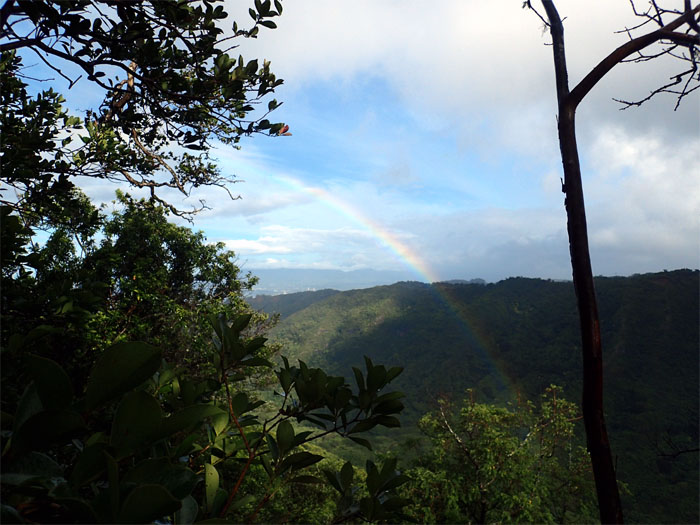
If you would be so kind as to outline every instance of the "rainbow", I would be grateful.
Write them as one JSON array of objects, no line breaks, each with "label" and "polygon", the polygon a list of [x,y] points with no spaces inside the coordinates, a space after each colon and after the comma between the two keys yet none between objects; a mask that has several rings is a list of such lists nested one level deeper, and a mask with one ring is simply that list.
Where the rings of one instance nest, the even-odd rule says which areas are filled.
[{"label": "rainbow", "polygon": [[376,221],[367,216],[359,210],[320,187],[309,186],[291,177],[278,175],[270,177],[278,182],[297,191],[310,195],[334,211],[344,216],[363,228],[394,254],[402,264],[406,265],[409,269],[427,283],[438,282],[438,277],[420,257],[417,253],[408,246],[395,234]]},{"label": "rainbow", "polygon": [[422,281],[431,284],[430,288],[437,299],[457,320],[464,333],[465,340],[470,341],[482,358],[490,365],[493,375],[506,395],[514,398],[518,390],[495,358],[496,353],[493,345],[487,336],[476,329],[461,309],[457,301],[451,297],[446,288],[438,284],[440,280],[437,275],[419,255],[407,245],[394,233],[359,210],[322,188],[307,185],[296,179],[289,176],[267,176],[285,186],[311,196],[335,212],[339,213],[364,229],[395,255],[400,262],[420,277]]}]

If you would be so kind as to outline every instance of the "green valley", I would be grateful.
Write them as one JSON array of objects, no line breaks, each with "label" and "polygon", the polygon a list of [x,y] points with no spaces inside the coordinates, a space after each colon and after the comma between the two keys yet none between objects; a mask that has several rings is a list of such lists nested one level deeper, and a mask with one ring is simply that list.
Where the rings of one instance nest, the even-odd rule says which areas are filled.
[{"label": "green valley", "polygon": [[[567,399],[579,401],[581,388],[578,322],[572,283],[513,277],[494,284],[424,284],[411,282],[332,294],[328,291],[255,298],[249,302],[258,309],[285,313],[271,337],[284,345],[287,355],[336,372],[360,365],[364,354],[377,361],[406,368],[395,384],[406,393],[402,430],[385,435],[397,441],[417,434],[415,425],[422,415],[436,408],[438,398],[447,397],[459,402],[472,387],[479,401],[503,405],[520,397],[535,399],[552,383],[562,386]],[[698,271],[680,270],[627,277],[601,277],[595,282],[600,299],[605,362],[607,416],[619,477],[629,490],[624,499],[627,519],[638,522],[696,522],[698,518],[698,284]],[[583,435],[581,422],[576,430]]]}]

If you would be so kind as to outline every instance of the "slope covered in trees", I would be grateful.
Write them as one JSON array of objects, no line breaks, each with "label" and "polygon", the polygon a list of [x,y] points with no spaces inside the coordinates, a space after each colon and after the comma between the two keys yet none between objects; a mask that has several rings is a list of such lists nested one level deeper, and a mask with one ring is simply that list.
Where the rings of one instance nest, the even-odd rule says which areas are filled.
[{"label": "slope covered in trees", "polygon": [[[438,396],[447,393],[459,400],[466,388],[475,388],[481,398],[503,403],[518,393],[531,398],[543,392],[552,382],[563,386],[567,399],[580,399],[580,346],[572,283],[516,278],[485,286],[473,285],[401,283],[391,286],[340,293],[322,299],[280,321],[273,337],[287,346],[291,354],[332,369],[346,367],[364,353],[379,359],[401,362],[406,370],[396,382],[406,395],[408,425],[433,407]],[[609,350],[606,357],[606,387],[609,424],[621,479],[632,493],[624,496],[629,520],[696,522],[698,483],[697,451],[698,433],[698,271],[681,270],[628,277],[597,278],[596,285],[600,299],[603,338]]]}]

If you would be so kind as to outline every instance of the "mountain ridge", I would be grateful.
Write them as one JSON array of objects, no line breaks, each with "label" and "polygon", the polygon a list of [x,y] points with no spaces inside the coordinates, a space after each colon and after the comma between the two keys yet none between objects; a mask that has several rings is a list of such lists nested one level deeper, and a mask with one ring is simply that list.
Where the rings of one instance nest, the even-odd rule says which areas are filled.
[{"label": "mountain ridge", "polygon": [[[270,335],[283,344],[288,355],[342,374],[362,361],[363,354],[389,366],[405,366],[395,385],[407,393],[405,422],[410,428],[419,416],[432,408],[435,395],[463,396],[465,388],[475,388],[479,398],[501,405],[522,395],[532,400],[553,382],[562,386],[568,399],[580,400],[581,374],[580,338],[573,283],[539,279],[511,278],[496,283],[478,284],[404,282],[359,290],[305,296],[305,306],[289,312]],[[693,269],[640,275],[596,278],[605,360],[606,409],[614,452],[618,457],[620,479],[629,482],[633,495],[626,498],[630,521],[656,521],[697,522],[698,465],[688,453],[672,459],[664,455],[664,443],[680,449],[698,442],[698,306],[699,272]]]}]

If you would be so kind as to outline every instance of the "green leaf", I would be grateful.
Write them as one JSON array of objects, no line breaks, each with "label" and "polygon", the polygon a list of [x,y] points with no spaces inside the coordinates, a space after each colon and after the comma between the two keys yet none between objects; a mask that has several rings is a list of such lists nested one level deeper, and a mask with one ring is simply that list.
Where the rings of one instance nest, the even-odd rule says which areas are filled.
[{"label": "green leaf", "polygon": [[127,496],[119,512],[117,523],[148,523],[179,510],[181,506],[181,502],[177,499],[163,486],[154,484],[152,485],[143,485],[135,487]]},{"label": "green leaf", "polygon": [[380,365],[368,369],[367,378],[367,390],[373,393],[376,392],[382,388],[386,383],[387,372],[384,366]]},{"label": "green leaf", "polygon": [[228,428],[230,421],[230,416],[226,411],[221,411],[221,413],[213,416],[211,419],[212,428],[217,436],[227,428]]},{"label": "green leaf", "polygon": [[190,495],[181,500],[181,508],[175,514],[175,522],[179,525],[192,525],[199,511],[199,507],[196,500]]},{"label": "green leaf", "polygon": [[59,478],[63,476],[63,470],[59,464],[49,457],[44,454],[33,451],[23,455],[11,463],[7,462],[3,462],[3,471],[0,477],[1,484],[13,485],[18,486],[42,478]]},{"label": "green leaf", "polygon": [[366,390],[365,389],[365,384],[362,372],[359,368],[355,367],[353,367],[353,372],[355,376],[356,382],[360,391]]},{"label": "green leaf", "polygon": [[271,458],[276,462],[280,455],[279,448],[274,438],[270,434],[266,434],[265,437],[269,447]]},{"label": "green leaf", "polygon": [[161,363],[161,351],[155,347],[142,342],[120,342],[109,347],[98,359],[89,377],[86,394],[86,409],[91,409],[122,394],[139,385],[152,376],[158,369]]},{"label": "green leaf", "polygon": [[[212,417],[212,421],[224,419],[226,424],[228,421],[228,414],[223,410],[213,405],[197,404],[185,408],[169,417],[162,420],[162,425],[160,435],[162,437],[166,437],[185,429],[200,422],[208,417]],[[216,432],[218,435],[221,431]]]},{"label": "green leaf", "polygon": [[341,469],[339,478],[341,486],[344,493],[351,489],[353,477],[354,477],[354,469],[351,462],[347,461]]},{"label": "green leaf", "polygon": [[386,375],[386,383],[388,383],[394,379],[396,377],[401,374],[404,369],[403,367],[393,367],[388,370],[388,371]]},{"label": "green leaf", "polygon": [[371,451],[372,451],[372,447],[370,441],[366,439],[352,436],[348,436],[353,442],[357,443]]},{"label": "green leaf", "polygon": [[122,483],[134,483],[138,485],[152,484],[161,485],[167,489],[176,499],[183,499],[191,493],[198,481],[196,474],[188,468],[180,465],[173,465],[168,458],[150,458],[142,461],[126,472],[122,479]]},{"label": "green leaf", "polygon": [[219,475],[217,469],[209,463],[205,463],[204,467],[205,469],[205,499],[207,512],[211,512],[214,506],[216,494],[219,487]]},{"label": "green leaf", "polygon": [[60,410],[42,411],[32,416],[23,423],[17,432],[12,434],[12,448],[16,451],[48,448],[51,444],[65,440],[77,434],[86,427],[80,414],[70,410]]},{"label": "green leaf", "polygon": [[43,407],[36,385],[32,380],[25,389],[18,403],[17,409],[13,419],[13,434],[17,432],[24,422],[34,415],[42,411]]},{"label": "green leaf", "polygon": [[249,324],[252,318],[252,314],[239,314],[233,322],[231,326],[231,330],[238,336],[242,330],[246,328]]},{"label": "green leaf", "polygon": [[159,403],[153,397],[142,391],[137,391],[127,394],[118,406],[112,426],[110,444],[119,450],[118,456],[120,457],[149,445],[154,440],[158,438],[162,413]]},{"label": "green leaf", "polygon": [[294,438],[292,446],[297,446],[303,444],[306,439],[309,435],[313,434],[313,431],[304,431],[295,435]]},{"label": "green leaf", "polygon": [[397,400],[387,400],[374,405],[372,409],[372,413],[383,414],[391,414],[398,413],[402,411],[404,407],[403,403]]},{"label": "green leaf", "polygon": [[367,431],[375,427],[377,423],[374,418],[370,419],[366,419],[361,421],[354,425],[352,429],[347,433],[350,434]]},{"label": "green leaf", "polygon": [[70,379],[62,367],[52,360],[34,355],[29,355],[26,357],[28,370],[35,383],[39,397],[45,409],[60,409],[67,408],[70,404],[73,398],[73,388]]},{"label": "green leaf", "polygon": [[284,456],[287,451],[289,451],[293,444],[295,435],[294,429],[291,423],[287,420],[280,422],[277,429],[276,436],[280,454],[280,456]]},{"label": "green leaf", "polygon": [[292,471],[296,471],[314,464],[324,459],[324,456],[313,454],[305,451],[295,453],[289,456],[283,461],[278,469],[279,473],[282,474],[291,468]]},{"label": "green leaf", "polygon": [[97,443],[93,445],[85,447],[78,458],[71,473],[70,480],[71,484],[76,487],[80,487],[86,483],[91,481],[104,471],[106,467],[104,452],[107,445],[104,443]]},{"label": "green leaf", "polygon": [[328,469],[323,469],[322,471],[325,476],[332,487],[342,494],[344,493],[343,489],[338,476],[336,473]]},{"label": "green leaf", "polygon": [[278,375],[281,386],[285,393],[289,392],[291,388],[292,380],[289,370],[285,368],[286,369],[281,369]]},{"label": "green leaf", "polygon": [[262,20],[258,23],[263,26],[272,29],[274,29],[278,26],[272,21],[266,20]]},{"label": "green leaf", "polygon": [[391,416],[387,416],[381,415],[383,416],[376,416],[373,418],[376,422],[376,424],[391,428],[395,428],[401,426],[399,419],[395,417]]},{"label": "green leaf", "polygon": [[377,468],[375,464],[371,461],[367,459],[366,466],[366,474],[367,472],[366,482],[367,488],[370,495],[375,495],[380,488],[381,479]]},{"label": "green leaf", "polygon": [[381,490],[389,490],[393,489],[410,481],[412,481],[410,477],[406,475],[400,474],[401,475],[396,475],[392,477],[381,486]]},{"label": "green leaf", "polygon": [[240,392],[233,397],[231,401],[232,406],[234,414],[239,417],[247,411],[251,410],[250,405],[247,394],[243,392]]}]

